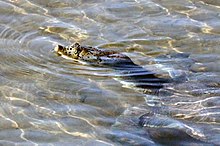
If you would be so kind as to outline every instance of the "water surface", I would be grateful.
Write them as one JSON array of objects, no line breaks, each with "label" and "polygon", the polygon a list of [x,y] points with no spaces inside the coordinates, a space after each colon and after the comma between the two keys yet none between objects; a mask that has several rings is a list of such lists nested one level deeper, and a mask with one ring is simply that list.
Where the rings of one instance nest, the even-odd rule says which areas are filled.
[{"label": "water surface", "polygon": [[[219,88],[220,62],[220,2],[216,0],[125,0],[67,0],[63,1],[35,0],[0,0],[0,122],[0,145],[7,145],[136,145],[172,145],[188,145],[192,144],[205,145],[220,145],[220,92]],[[149,70],[156,72],[162,77],[176,78],[180,82],[168,84],[159,95],[149,95],[130,88],[126,88],[113,78],[117,75],[115,71],[106,67],[96,67],[82,64],[56,56],[51,50],[57,44],[67,45],[73,42],[115,50],[126,54],[137,64]],[[147,124],[144,128],[139,125],[139,117],[145,114],[147,118]],[[176,53],[188,53],[189,57],[180,56]],[[167,94],[168,90],[173,94]]]}]

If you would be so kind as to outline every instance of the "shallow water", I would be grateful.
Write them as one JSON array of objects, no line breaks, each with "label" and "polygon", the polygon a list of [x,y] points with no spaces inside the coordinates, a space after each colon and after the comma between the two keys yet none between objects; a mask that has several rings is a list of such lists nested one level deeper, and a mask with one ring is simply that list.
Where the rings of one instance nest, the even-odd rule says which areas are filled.
[{"label": "shallow water", "polygon": [[[188,145],[192,144],[205,145],[220,145],[220,81],[219,77],[220,73],[220,51],[219,47],[220,41],[220,2],[216,0],[129,0],[125,1],[115,0],[67,0],[63,1],[33,0],[5,0],[0,2],[0,130],[0,145],[106,145],[172,145]],[[127,54],[135,63],[155,72],[159,75],[174,78],[177,82],[166,85],[159,95],[148,95],[131,88],[126,88],[113,78],[117,75],[115,71],[106,67],[97,67],[85,65],[58,57],[51,51],[56,44],[67,45],[74,42],[114,50]],[[146,114],[146,121],[144,129],[139,123],[139,117]],[[181,52],[190,54],[188,58],[177,54]]]}]

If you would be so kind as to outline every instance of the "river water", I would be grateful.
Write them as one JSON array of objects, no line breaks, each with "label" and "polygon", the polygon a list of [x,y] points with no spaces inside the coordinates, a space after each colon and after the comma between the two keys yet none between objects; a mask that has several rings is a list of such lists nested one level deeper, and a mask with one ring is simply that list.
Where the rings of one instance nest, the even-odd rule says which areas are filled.
[{"label": "river water", "polygon": [[[108,145],[220,145],[220,48],[220,0],[63,0],[0,0],[0,7],[0,145],[12,145]],[[96,46],[105,49],[109,49],[124,53],[130,57],[135,63],[164,77],[176,78],[178,82],[167,84],[159,95],[153,95],[140,92],[132,88],[125,87],[119,82],[113,79],[116,75],[115,71],[109,68],[86,65],[59,57],[51,51],[56,44],[68,45],[74,42],[78,42],[84,45]],[[163,91],[172,91],[172,95]],[[182,56],[179,52],[187,54]]]}]

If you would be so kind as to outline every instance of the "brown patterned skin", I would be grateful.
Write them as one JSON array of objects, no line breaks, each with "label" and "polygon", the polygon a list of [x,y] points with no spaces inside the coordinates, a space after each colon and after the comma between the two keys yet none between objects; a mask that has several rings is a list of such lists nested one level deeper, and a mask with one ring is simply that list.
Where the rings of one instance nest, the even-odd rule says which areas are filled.
[{"label": "brown patterned skin", "polygon": [[65,47],[61,45],[57,45],[54,49],[57,54],[81,61],[86,61],[84,62],[91,63],[104,64],[116,61],[129,61],[127,60],[131,61],[130,58],[125,55],[119,53],[114,51],[110,51],[100,50],[96,48],[87,46],[82,46],[78,43],[76,43]]}]

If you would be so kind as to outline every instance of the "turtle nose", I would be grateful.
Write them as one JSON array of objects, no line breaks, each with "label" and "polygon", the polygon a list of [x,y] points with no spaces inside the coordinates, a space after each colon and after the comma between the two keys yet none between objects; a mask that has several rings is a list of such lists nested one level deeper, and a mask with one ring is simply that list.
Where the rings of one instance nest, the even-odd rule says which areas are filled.
[{"label": "turtle nose", "polygon": [[57,52],[63,50],[65,48],[63,46],[58,44],[58,46],[57,44],[53,50],[53,52]]}]

